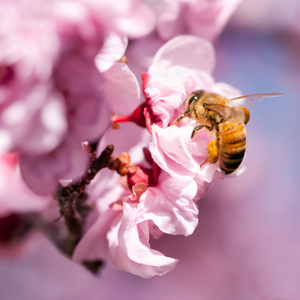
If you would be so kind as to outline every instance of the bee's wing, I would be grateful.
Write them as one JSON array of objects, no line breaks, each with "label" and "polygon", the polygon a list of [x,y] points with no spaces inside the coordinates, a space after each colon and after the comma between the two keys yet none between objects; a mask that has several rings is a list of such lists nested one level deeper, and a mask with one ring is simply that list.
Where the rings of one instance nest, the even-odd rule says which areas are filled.
[{"label": "bee's wing", "polygon": [[217,104],[215,105],[210,105],[206,107],[207,110],[212,111],[218,114],[223,120],[227,121],[244,122],[245,118],[245,114],[243,110],[244,109]]},{"label": "bee's wing", "polygon": [[252,94],[238,97],[229,99],[227,100],[230,102],[230,106],[236,107],[237,106],[242,106],[247,108],[251,108],[255,106],[265,98],[266,98],[282,96],[285,94],[279,93],[263,93],[259,94]]},{"label": "bee's wing", "polygon": [[214,112],[219,115],[222,119],[226,121],[239,122],[245,122],[245,118],[246,118],[244,110],[241,108],[228,106],[226,105],[217,104],[213,105],[210,105],[206,107],[206,109]]},{"label": "bee's wing", "polygon": [[228,119],[229,114],[230,116],[231,111],[233,108],[229,106],[221,105],[218,104],[214,105],[210,105],[206,107],[207,110],[212,111],[218,114],[223,120]]}]

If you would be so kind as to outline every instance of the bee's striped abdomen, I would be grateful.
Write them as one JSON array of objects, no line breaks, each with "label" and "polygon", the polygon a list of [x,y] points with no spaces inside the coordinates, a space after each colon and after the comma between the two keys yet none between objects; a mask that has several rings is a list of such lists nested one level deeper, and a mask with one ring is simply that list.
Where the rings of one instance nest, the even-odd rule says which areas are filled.
[{"label": "bee's striped abdomen", "polygon": [[225,122],[219,124],[219,133],[220,151],[220,155],[219,160],[221,169],[227,174],[234,172],[238,168],[241,163],[243,159],[246,148],[246,130],[243,124]]}]

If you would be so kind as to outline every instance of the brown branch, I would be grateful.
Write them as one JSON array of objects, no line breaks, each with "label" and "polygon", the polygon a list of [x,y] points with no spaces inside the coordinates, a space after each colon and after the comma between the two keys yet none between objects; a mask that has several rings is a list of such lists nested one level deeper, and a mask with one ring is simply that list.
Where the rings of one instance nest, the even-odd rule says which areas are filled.
[{"label": "brown branch", "polygon": [[[95,153],[96,152],[91,153],[91,161],[90,166],[84,177],[78,183],[64,187],[59,185],[55,194],[54,198],[58,203],[61,215],[64,217],[65,224],[68,230],[67,235],[61,239],[55,239],[55,229],[53,232],[48,229],[48,235],[59,248],[66,254],[71,257],[76,246],[82,236],[85,217],[91,209],[91,207],[85,203],[88,196],[85,192],[86,187],[94,178],[101,169],[108,167],[111,163],[111,156],[114,149],[114,145],[108,145],[97,159]],[[100,261],[83,262],[86,267],[94,273],[95,273],[103,263]],[[43,231],[46,231],[44,227]],[[49,224],[45,226],[49,226]]]},{"label": "brown branch", "polygon": [[89,168],[85,176],[78,183],[68,186],[64,187],[60,184],[53,198],[58,202],[61,214],[64,218],[67,227],[70,232],[76,234],[80,239],[83,225],[83,219],[80,213],[77,211],[76,206],[84,206],[83,204],[86,199],[86,194],[84,194],[86,186],[89,184],[100,170],[108,166],[112,154],[114,149],[113,145],[108,145],[97,159],[93,152],[92,156],[91,163]]}]

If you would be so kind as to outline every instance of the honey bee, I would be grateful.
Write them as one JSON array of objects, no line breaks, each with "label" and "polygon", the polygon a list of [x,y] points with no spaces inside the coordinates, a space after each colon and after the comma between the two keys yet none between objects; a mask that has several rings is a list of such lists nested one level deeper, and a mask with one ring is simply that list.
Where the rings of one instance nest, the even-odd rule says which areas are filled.
[{"label": "honey bee", "polygon": [[218,94],[206,92],[203,90],[192,92],[186,100],[181,104],[187,103],[187,108],[181,116],[177,118],[175,122],[170,125],[176,125],[184,118],[189,116],[201,123],[194,127],[191,136],[191,140],[196,133],[204,127],[209,131],[215,130],[216,139],[212,140],[207,147],[207,156],[205,160],[200,166],[201,167],[206,163],[214,164],[219,160],[221,170],[225,171],[225,174],[229,174],[235,171],[239,166],[243,160],[246,148],[246,132],[245,125],[249,122],[250,114],[246,106],[251,107],[256,105],[264,98],[281,96],[284,94],[278,93],[254,94],[228,99]]}]

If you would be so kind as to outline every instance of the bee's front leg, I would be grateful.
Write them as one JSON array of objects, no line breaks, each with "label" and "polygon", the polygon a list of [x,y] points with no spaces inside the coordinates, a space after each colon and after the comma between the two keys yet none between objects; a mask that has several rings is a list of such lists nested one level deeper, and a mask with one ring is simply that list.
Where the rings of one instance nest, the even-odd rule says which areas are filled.
[{"label": "bee's front leg", "polygon": [[214,139],[208,144],[207,149],[207,155],[206,160],[199,166],[202,167],[206,162],[213,164],[217,162],[219,157],[219,141],[217,139]]},{"label": "bee's front leg", "polygon": [[194,127],[191,135],[191,138],[192,140],[196,132],[200,131],[204,126],[206,128],[210,131],[214,130],[213,129],[213,127],[209,127],[208,125],[204,125],[200,124],[202,125],[196,125],[198,126]]},{"label": "bee's front leg", "polygon": [[170,126],[175,125],[177,125],[183,118],[187,116],[192,112],[193,108],[194,107],[190,107],[178,118],[177,118],[175,122],[171,124],[170,125]]},{"label": "bee's front leg", "polygon": [[202,129],[205,125],[196,125],[198,126],[194,127],[191,135],[191,139],[193,139],[194,136],[196,132],[197,132]]}]

